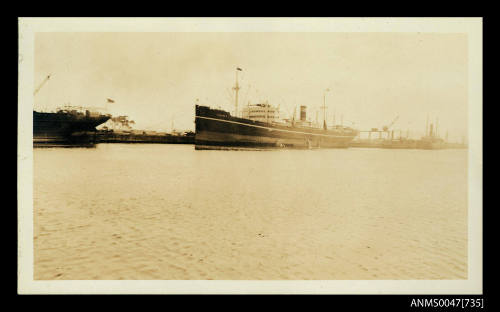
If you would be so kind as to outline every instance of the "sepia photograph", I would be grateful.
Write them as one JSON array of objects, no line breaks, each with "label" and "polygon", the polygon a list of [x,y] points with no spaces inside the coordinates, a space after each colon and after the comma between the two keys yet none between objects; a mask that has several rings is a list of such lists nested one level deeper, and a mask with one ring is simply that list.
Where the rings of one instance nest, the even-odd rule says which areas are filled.
[{"label": "sepia photograph", "polygon": [[482,23],[481,18],[19,18],[18,187],[19,293],[475,293],[480,295],[482,282]]}]

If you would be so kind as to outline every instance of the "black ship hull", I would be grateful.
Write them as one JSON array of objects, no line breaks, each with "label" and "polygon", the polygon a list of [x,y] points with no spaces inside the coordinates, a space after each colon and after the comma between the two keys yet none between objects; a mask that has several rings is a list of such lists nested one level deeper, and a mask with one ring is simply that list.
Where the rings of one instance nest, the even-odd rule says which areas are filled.
[{"label": "black ship hull", "polygon": [[76,114],[62,112],[54,113],[46,113],[33,111],[33,143],[35,147],[48,147],[71,146],[93,146],[96,141],[96,126],[100,125],[108,120],[111,116],[105,115],[91,116],[88,114]]},{"label": "black ship hull", "polygon": [[346,148],[357,134],[355,130],[350,129],[334,130],[326,130],[308,127],[297,127],[265,123],[246,119],[233,117],[227,112],[196,105],[196,118],[195,149],[258,149],[291,148],[303,149],[312,148]]}]

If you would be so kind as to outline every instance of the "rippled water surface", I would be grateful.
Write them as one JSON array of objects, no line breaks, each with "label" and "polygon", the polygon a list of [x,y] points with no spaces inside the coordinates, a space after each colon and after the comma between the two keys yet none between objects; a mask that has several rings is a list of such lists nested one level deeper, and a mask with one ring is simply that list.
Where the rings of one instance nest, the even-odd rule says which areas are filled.
[{"label": "rippled water surface", "polygon": [[195,151],[192,145],[100,144],[95,148],[34,149],[34,279],[462,279],[467,278],[467,150],[404,150],[356,149],[255,151]]}]

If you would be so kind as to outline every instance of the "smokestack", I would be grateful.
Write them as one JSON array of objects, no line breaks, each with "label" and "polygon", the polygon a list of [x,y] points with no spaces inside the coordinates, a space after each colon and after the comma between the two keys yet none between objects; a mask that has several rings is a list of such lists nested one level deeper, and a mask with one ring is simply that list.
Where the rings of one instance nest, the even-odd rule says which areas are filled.
[{"label": "smokestack", "polygon": [[300,106],[300,120],[305,122],[306,120],[306,111],[307,107],[305,106]]},{"label": "smokestack", "polygon": [[425,132],[425,136],[429,136],[429,116],[427,113],[426,127]]}]

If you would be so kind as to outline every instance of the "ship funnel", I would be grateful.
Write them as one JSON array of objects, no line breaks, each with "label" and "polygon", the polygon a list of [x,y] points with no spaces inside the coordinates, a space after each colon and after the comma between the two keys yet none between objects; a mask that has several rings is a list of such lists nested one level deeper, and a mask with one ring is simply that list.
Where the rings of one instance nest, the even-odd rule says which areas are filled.
[{"label": "ship funnel", "polygon": [[307,107],[305,106],[300,106],[300,120],[302,121],[306,121],[306,111]]}]

